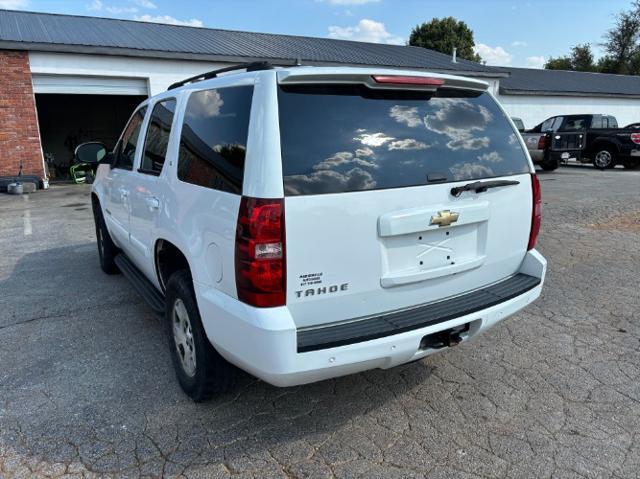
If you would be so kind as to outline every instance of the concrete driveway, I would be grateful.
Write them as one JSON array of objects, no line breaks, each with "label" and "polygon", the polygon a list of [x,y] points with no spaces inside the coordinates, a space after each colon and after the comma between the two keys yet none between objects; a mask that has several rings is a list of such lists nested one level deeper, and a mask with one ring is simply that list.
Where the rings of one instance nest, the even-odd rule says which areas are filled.
[{"label": "concrete driveway", "polygon": [[105,276],[99,269],[87,186],[60,186],[22,198],[0,195],[0,477],[122,476],[251,477],[395,477],[462,478],[525,477],[529,478],[640,477],[640,173],[620,170],[602,172],[584,167],[569,167],[541,176],[544,202],[543,234],[539,246],[551,265],[542,298],[533,306],[471,342],[425,360],[388,371],[376,371],[291,389],[277,389],[246,376],[232,393],[205,404],[194,404],[181,393],[173,374],[167,343],[159,321],[122,276]]}]

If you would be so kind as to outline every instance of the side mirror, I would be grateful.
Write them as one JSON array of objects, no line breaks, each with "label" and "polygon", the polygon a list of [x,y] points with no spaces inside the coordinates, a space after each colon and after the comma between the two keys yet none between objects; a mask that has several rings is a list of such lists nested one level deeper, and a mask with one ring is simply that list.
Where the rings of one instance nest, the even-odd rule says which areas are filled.
[{"label": "side mirror", "polygon": [[108,153],[106,146],[99,142],[87,142],[79,145],[75,151],[75,158],[78,163],[85,163],[93,165],[96,165],[100,163],[110,163],[112,155]]}]

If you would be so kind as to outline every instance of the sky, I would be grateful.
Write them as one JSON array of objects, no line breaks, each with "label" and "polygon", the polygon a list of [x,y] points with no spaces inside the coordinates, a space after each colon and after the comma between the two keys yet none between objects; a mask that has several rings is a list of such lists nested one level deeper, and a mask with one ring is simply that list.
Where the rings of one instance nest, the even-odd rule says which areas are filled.
[{"label": "sky", "polygon": [[324,37],[383,43],[405,44],[414,25],[439,17],[452,16],[466,22],[474,32],[477,51],[488,64],[493,65],[541,68],[547,58],[566,55],[572,46],[581,43],[591,43],[597,58],[602,54],[601,44],[605,33],[614,23],[616,14],[630,7],[631,0],[537,0],[527,1],[503,0],[246,0],[0,0],[0,8],[120,18],[181,24],[203,27]]}]

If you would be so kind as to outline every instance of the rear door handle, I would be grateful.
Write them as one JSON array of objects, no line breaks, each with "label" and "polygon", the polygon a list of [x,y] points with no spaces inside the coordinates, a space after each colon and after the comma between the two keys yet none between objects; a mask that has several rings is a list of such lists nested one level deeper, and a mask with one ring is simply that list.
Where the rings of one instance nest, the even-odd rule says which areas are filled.
[{"label": "rear door handle", "polygon": [[159,209],[160,205],[160,202],[158,198],[154,197],[149,197],[145,199],[147,206],[152,210]]}]

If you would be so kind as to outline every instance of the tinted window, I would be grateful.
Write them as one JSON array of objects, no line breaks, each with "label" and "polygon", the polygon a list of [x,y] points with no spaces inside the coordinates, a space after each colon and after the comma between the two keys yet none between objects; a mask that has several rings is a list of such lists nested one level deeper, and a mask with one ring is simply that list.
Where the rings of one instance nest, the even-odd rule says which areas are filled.
[{"label": "tinted window", "polygon": [[202,186],[234,193],[241,193],[248,131],[249,119],[253,87],[249,86],[241,86],[195,92],[191,94],[186,108],[184,124],[182,128],[178,168],[178,178],[183,181]]},{"label": "tinted window", "polygon": [[618,128],[618,124],[616,119],[617,118],[609,116],[611,117],[608,117],[608,127],[611,128]]},{"label": "tinted window", "polygon": [[167,152],[171,128],[175,111],[176,103],[175,99],[161,101],[155,105],[152,111],[146,136],[144,154],[141,162],[140,171],[152,174],[160,174],[164,163]]},{"label": "tinted window", "polygon": [[472,180],[524,173],[529,171],[528,159],[509,121],[488,94],[441,89],[437,93],[372,90],[360,85],[330,86],[282,86],[279,93],[281,142],[285,192],[289,195],[320,194],[422,185],[427,184],[427,177],[444,181]]},{"label": "tinted window", "polygon": [[580,117],[567,117],[565,121],[560,130],[563,131],[578,131],[586,129],[588,124],[592,117],[586,116],[582,116]]},{"label": "tinted window", "polygon": [[541,126],[541,130],[542,132],[553,131],[553,127],[555,123],[556,123],[558,119],[563,119],[560,117],[555,117],[547,119],[543,122]]},{"label": "tinted window", "polygon": [[115,167],[127,169],[131,169],[134,161],[137,144],[147,107],[146,106],[139,109],[133,116],[124,130],[121,141],[117,147],[117,157],[114,166]]}]

